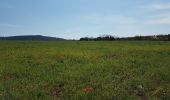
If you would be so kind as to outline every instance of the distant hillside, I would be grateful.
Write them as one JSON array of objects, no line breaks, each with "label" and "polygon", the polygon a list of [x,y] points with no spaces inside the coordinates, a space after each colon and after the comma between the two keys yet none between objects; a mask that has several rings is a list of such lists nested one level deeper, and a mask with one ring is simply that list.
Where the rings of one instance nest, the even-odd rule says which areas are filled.
[{"label": "distant hillside", "polygon": [[25,35],[23,36],[16,36],[4,37],[0,37],[0,40],[42,40],[49,41],[53,41],[66,40],[62,38],[51,37],[38,35]]}]

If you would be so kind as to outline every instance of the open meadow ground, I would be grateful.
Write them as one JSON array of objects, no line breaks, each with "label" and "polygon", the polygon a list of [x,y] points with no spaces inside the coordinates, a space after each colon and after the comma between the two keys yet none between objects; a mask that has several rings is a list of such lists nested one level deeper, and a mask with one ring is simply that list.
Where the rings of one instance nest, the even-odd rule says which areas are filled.
[{"label": "open meadow ground", "polygon": [[46,41],[0,41],[0,100],[70,100],[170,100],[170,42],[148,41],[129,41],[95,42],[67,41],[50,42]]}]

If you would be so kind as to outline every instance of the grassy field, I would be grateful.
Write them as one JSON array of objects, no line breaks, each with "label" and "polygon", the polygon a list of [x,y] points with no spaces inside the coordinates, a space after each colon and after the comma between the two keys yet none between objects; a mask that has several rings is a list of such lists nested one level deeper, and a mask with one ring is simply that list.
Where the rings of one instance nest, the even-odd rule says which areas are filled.
[{"label": "grassy field", "polygon": [[170,100],[170,42],[162,42],[156,41],[152,42],[146,41],[128,41],[100,42],[91,42],[69,41],[49,42],[37,41],[0,41],[0,100],[70,100]]}]

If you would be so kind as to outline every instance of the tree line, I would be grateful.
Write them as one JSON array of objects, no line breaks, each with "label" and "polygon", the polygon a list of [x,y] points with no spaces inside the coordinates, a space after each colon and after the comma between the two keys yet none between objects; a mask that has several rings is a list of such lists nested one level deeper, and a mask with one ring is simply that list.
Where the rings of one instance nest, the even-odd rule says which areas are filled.
[{"label": "tree line", "polygon": [[141,36],[127,37],[117,37],[110,35],[105,35],[94,38],[95,37],[86,37],[80,38],[80,41],[107,41],[122,40],[142,40],[157,41],[170,41],[170,34],[166,35],[157,35],[145,36]]}]

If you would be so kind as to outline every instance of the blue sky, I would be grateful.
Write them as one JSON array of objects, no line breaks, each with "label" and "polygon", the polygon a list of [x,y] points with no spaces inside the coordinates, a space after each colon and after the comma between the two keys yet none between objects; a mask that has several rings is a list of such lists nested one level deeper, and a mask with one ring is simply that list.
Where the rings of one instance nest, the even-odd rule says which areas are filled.
[{"label": "blue sky", "polygon": [[109,34],[122,37],[123,36],[147,35],[160,34],[170,34],[170,0],[0,0],[0,36],[28,35],[40,35],[60,37],[68,39],[77,39],[81,37],[89,36],[90,37],[94,37],[105,34]]}]

